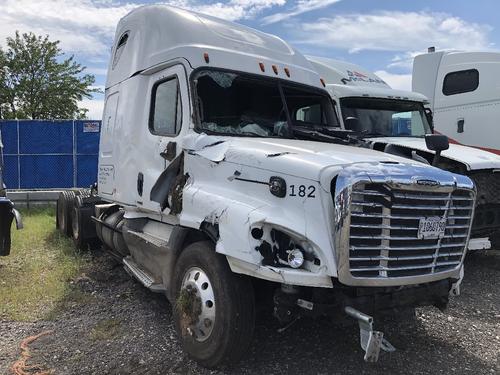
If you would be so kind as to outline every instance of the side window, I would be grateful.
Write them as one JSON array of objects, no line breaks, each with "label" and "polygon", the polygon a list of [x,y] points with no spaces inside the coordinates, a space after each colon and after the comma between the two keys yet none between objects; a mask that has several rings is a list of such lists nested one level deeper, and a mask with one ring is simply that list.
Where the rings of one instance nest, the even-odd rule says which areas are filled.
[{"label": "side window", "polygon": [[313,105],[300,108],[296,111],[295,120],[319,124],[323,124],[322,117],[322,110],[320,104],[313,104]]},{"label": "side window", "polygon": [[477,89],[479,85],[479,74],[478,70],[474,69],[468,69],[470,70],[465,70],[448,73],[444,78],[442,91],[444,95],[452,95],[469,92],[473,91]]},{"label": "side window", "polygon": [[171,136],[176,135],[180,130],[182,114],[181,113],[181,103],[178,79],[174,77],[159,82],[154,85],[152,92],[152,98],[149,125],[150,131],[154,134],[158,135]]},{"label": "side window", "polygon": [[118,62],[124,49],[129,37],[129,33],[127,30],[119,39],[117,45],[115,49],[112,66],[112,69],[114,69]]}]

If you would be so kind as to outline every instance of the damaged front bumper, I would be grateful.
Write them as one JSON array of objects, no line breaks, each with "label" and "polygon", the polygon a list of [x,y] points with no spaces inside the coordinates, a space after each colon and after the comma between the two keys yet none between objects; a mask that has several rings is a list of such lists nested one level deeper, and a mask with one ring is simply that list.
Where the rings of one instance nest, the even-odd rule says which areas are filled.
[{"label": "damaged front bumper", "polygon": [[7,256],[10,254],[11,244],[11,228],[12,222],[15,218],[16,223],[16,227],[18,230],[23,228],[22,218],[19,212],[14,208],[14,204],[6,197],[0,197],[0,256]]},{"label": "damaged front bumper", "polygon": [[361,346],[365,352],[365,362],[376,362],[381,349],[388,352],[396,350],[388,341],[383,338],[383,333],[373,329],[374,317],[398,314],[406,310],[421,306],[434,306],[440,309],[446,308],[450,294],[458,280],[448,279],[430,283],[397,287],[348,287],[335,282],[333,288],[318,288],[296,287],[282,284],[281,288],[276,290],[274,297],[274,316],[287,327],[301,316],[316,317],[328,317],[338,321],[343,321],[347,316],[355,319],[359,322]]}]

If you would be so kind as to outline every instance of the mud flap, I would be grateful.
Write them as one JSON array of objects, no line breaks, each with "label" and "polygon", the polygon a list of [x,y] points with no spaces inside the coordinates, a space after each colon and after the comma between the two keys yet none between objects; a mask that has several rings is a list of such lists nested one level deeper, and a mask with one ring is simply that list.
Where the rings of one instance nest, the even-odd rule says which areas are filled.
[{"label": "mud flap", "polygon": [[346,314],[358,321],[360,330],[360,336],[361,346],[365,353],[364,360],[367,362],[377,362],[379,355],[381,349],[387,352],[394,352],[396,349],[382,336],[384,336],[383,332],[373,330],[373,318],[351,307],[347,306],[345,309]]},{"label": "mud flap", "polygon": [[7,256],[10,254],[11,242],[11,225],[14,218],[15,217],[12,205],[12,202],[6,199],[2,199],[0,202],[0,256]]}]

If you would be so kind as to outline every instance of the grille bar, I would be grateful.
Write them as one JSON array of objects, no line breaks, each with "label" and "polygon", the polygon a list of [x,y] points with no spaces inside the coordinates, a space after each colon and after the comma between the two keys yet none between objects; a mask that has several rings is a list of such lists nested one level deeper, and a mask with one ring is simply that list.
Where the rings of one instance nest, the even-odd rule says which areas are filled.
[{"label": "grille bar", "polygon": [[392,247],[384,246],[371,247],[369,246],[351,246],[349,250],[358,251],[380,251],[382,250],[401,251],[421,250],[443,248],[464,247],[466,242],[461,242],[459,243],[450,243],[432,246],[425,245],[417,246]]},{"label": "grille bar", "polygon": [[[449,206],[451,207],[446,206],[424,205],[409,205],[396,204],[392,205],[392,209],[412,209],[433,210],[446,210],[450,209],[459,210],[469,210],[473,208],[473,205],[467,206]],[[380,203],[374,202],[366,202],[352,201],[352,205],[358,206],[369,207],[384,207],[384,205]]]},{"label": "grille bar", "polygon": [[[382,256],[362,256],[350,257],[351,260],[358,261],[368,261],[385,260],[389,261],[404,260],[411,260],[430,259],[434,259],[434,254],[430,255],[405,256],[390,257]],[[459,252],[447,253],[440,253],[438,257],[448,257],[461,256],[463,252]]]},{"label": "grille bar", "polygon": [[389,267],[383,266],[369,267],[351,268],[351,272],[362,272],[383,271],[400,271],[411,270],[426,269],[430,269],[434,267],[451,266],[456,267],[462,262],[458,261],[453,261],[451,262],[447,261],[445,262],[435,262],[418,265],[405,266],[399,267]]},{"label": "grille bar", "polygon": [[[362,213],[354,212],[350,215],[354,217],[375,218],[400,219],[403,220],[418,220],[422,218],[424,216],[415,216],[407,215],[409,216],[395,215],[383,215],[367,213]],[[470,220],[470,216],[460,215],[450,215],[449,214],[448,219],[465,220]]]},{"label": "grille bar", "polygon": [[[384,235],[376,236],[372,236],[368,235],[364,236],[360,235],[351,235],[350,238],[353,239],[358,239],[379,240],[384,240],[403,241],[412,240],[410,241],[415,241],[416,237],[414,236],[409,236],[405,237],[401,236],[382,236]],[[461,234],[457,234],[445,235],[440,238],[446,239],[461,238],[465,238],[469,235],[465,233]]]}]

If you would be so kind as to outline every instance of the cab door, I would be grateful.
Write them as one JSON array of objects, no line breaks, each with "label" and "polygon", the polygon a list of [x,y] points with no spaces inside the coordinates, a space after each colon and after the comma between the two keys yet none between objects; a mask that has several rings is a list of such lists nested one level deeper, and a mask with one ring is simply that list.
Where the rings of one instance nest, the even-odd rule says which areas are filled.
[{"label": "cab door", "polygon": [[181,144],[180,139],[188,129],[190,109],[186,71],[183,66],[179,64],[165,69],[150,76],[148,93],[149,97],[149,106],[145,109],[147,121],[143,126],[147,127],[145,143],[141,149],[141,155],[142,161],[139,165],[143,166],[137,175],[137,202],[139,207],[160,213],[169,213],[169,208],[162,209],[162,205],[152,197],[152,188],[159,189],[158,185],[164,185],[160,178],[173,163],[178,163],[181,150]]}]

